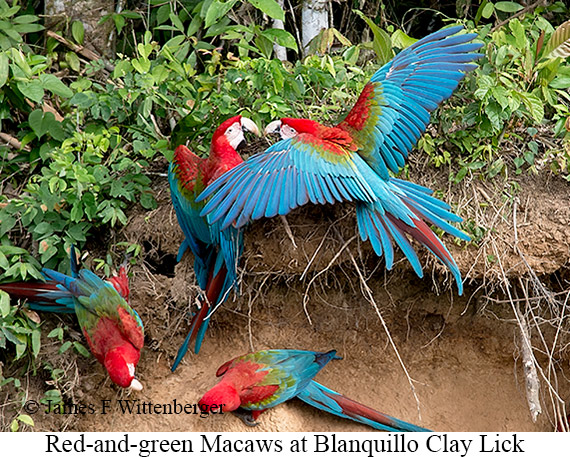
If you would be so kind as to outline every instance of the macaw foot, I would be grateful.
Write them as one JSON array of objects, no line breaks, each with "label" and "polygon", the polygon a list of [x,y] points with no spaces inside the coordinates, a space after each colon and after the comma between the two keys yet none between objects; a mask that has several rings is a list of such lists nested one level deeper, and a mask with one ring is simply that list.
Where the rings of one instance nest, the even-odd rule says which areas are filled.
[{"label": "macaw foot", "polygon": [[236,409],[238,410],[232,411],[232,412],[235,416],[242,420],[242,422],[246,425],[250,427],[254,427],[259,425],[259,423],[255,421],[254,415],[254,411],[251,411],[240,408]]}]

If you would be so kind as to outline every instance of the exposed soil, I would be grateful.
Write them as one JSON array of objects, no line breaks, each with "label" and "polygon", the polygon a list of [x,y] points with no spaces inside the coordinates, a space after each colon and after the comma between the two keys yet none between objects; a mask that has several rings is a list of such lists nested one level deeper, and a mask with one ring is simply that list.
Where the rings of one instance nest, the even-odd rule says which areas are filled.
[{"label": "exposed soil", "polygon": [[[485,299],[494,290],[491,298],[501,301],[506,297],[500,291],[507,282],[530,276],[529,269],[554,290],[568,289],[570,249],[570,184],[558,178],[524,177],[518,194],[516,240],[513,228],[513,206],[504,189],[488,189],[489,184],[474,182],[463,188],[448,189],[449,200],[459,207],[460,214],[486,229],[479,246],[457,246],[445,238],[466,279],[466,292],[459,298],[451,277],[425,252],[419,257],[426,266],[424,279],[417,278],[404,259],[390,272],[356,236],[354,214],[349,206],[302,209],[287,218],[298,247],[294,248],[279,219],[254,224],[247,233],[241,297],[231,297],[213,316],[200,355],[188,354],[175,374],[168,370],[188,327],[188,316],[196,294],[192,269],[192,257],[188,253],[177,266],[175,258],[182,235],[169,202],[167,181],[156,181],[159,209],[149,213],[133,213],[121,237],[143,244],[145,264],[131,269],[131,302],[144,320],[147,338],[138,373],[145,388],[141,393],[125,393],[111,384],[98,362],[71,354],[54,364],[71,364],[79,375],[66,397],[71,401],[95,404],[95,414],[58,416],[37,413],[35,430],[119,431],[251,431],[231,414],[204,418],[196,416],[122,414],[116,405],[110,414],[100,415],[101,400],[124,398],[161,403],[195,403],[216,381],[214,374],[220,364],[247,351],[269,348],[336,349],[344,360],[331,362],[316,378],[323,384],[390,415],[439,431],[549,431],[554,429],[547,395],[542,391],[543,413],[534,424],[528,409],[520,357],[518,331],[510,305]],[[367,427],[320,413],[296,399],[261,415],[256,431],[370,431]],[[411,377],[419,400],[419,409],[408,381],[374,308],[364,297],[351,255],[361,270]],[[42,373],[30,382],[30,399],[48,389]],[[568,374],[568,357],[563,350],[555,352],[559,374]],[[431,186],[438,176],[421,176],[416,181]],[[557,387],[563,399],[570,394],[565,382]],[[479,211],[482,203],[498,211]],[[566,332],[561,333],[561,348],[567,344]],[[547,340],[553,330],[544,329]]]}]

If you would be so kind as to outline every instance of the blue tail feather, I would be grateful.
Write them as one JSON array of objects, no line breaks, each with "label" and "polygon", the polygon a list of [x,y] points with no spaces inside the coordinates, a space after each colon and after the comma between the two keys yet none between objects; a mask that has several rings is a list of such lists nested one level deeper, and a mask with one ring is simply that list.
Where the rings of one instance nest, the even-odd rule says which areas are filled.
[{"label": "blue tail feather", "polygon": [[297,398],[310,405],[318,409],[343,418],[352,420],[369,426],[378,430],[393,432],[430,432],[430,430],[417,426],[384,414],[348,398],[314,381],[310,381],[302,391],[297,394]]}]

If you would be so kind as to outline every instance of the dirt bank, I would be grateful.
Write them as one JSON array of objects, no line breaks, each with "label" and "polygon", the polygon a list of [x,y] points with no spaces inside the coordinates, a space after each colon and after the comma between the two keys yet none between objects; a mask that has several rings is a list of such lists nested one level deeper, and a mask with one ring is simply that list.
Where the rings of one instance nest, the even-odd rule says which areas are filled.
[{"label": "dirt bank", "polygon": [[[78,375],[66,398],[95,405],[96,413],[54,419],[53,415],[36,414],[36,431],[66,428],[70,430],[197,431],[233,431],[250,430],[232,415],[209,417],[123,414],[116,404],[108,415],[99,414],[101,400],[125,398],[164,403],[195,403],[215,381],[214,372],[224,361],[248,351],[269,348],[336,349],[344,360],[333,362],[318,375],[318,381],[350,397],[399,418],[439,431],[553,431],[547,393],[542,391],[544,412],[534,424],[528,410],[519,347],[519,334],[511,306],[504,302],[504,279],[528,278],[530,268],[544,285],[567,290],[570,230],[569,184],[558,178],[529,178],[517,196],[516,211],[501,189],[488,190],[488,184],[473,182],[467,187],[450,189],[450,199],[464,217],[485,229],[479,245],[454,245],[451,239],[445,239],[467,279],[464,297],[458,297],[451,277],[424,252],[419,258],[427,265],[424,279],[416,278],[406,261],[399,261],[391,273],[355,235],[354,214],[349,206],[323,209],[305,208],[288,217],[297,248],[285,234],[281,220],[258,223],[247,232],[242,292],[240,297],[232,297],[214,315],[200,355],[189,354],[174,375],[168,369],[187,330],[189,311],[196,295],[190,254],[177,266],[174,259],[182,236],[170,205],[166,181],[155,183],[160,208],[150,213],[131,213],[129,224],[119,237],[143,245],[145,263],[131,269],[132,302],[145,323],[147,340],[138,371],[145,388],[141,393],[121,393],[111,384],[96,361],[71,354],[61,365],[72,359]],[[259,431],[369,431],[366,427],[322,414],[296,400],[261,415]],[[412,380],[419,404],[372,303],[367,301],[353,262],[363,274]],[[562,349],[555,354],[558,375],[568,375],[568,356]],[[30,397],[46,390],[44,372],[30,382]],[[570,392],[565,382],[556,387],[564,399]],[[482,201],[498,212],[480,211]],[[559,337],[567,343],[566,330]],[[73,328],[74,320],[63,318]],[[512,227],[517,220],[516,239]]]}]

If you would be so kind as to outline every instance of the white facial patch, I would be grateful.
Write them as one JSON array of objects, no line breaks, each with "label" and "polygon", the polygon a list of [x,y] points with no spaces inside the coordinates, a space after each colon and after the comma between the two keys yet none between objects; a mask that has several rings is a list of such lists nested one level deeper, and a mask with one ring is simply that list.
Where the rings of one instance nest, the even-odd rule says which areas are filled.
[{"label": "white facial patch", "polygon": [[244,136],[240,122],[236,122],[230,126],[225,132],[225,136],[230,144],[234,149],[244,140]]},{"label": "white facial patch", "polygon": [[129,372],[129,375],[132,377],[134,377],[135,373],[135,365],[131,363],[127,363],[127,367]]},{"label": "white facial patch", "polygon": [[284,123],[281,127],[281,135],[282,139],[288,139],[296,137],[298,133],[297,132],[294,128]]}]

